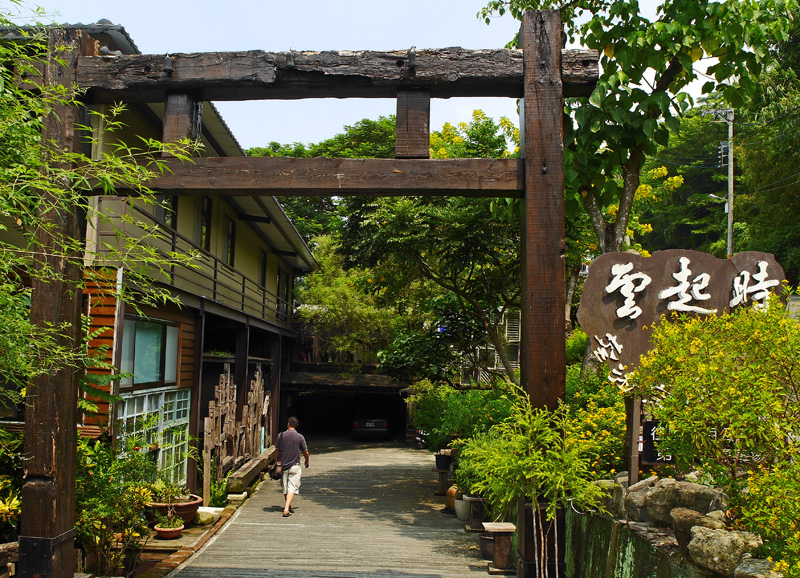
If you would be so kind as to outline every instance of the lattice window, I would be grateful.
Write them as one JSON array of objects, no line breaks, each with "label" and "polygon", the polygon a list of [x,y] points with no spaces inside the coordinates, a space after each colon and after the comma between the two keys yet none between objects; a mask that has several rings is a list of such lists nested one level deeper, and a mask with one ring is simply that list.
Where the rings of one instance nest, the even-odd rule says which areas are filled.
[{"label": "lattice window", "polygon": [[170,389],[133,395],[123,395],[123,399],[118,404],[119,437],[137,436],[147,444],[158,443],[157,458],[159,467],[171,481],[186,484],[187,462],[186,456],[189,448],[189,425],[190,389]]}]

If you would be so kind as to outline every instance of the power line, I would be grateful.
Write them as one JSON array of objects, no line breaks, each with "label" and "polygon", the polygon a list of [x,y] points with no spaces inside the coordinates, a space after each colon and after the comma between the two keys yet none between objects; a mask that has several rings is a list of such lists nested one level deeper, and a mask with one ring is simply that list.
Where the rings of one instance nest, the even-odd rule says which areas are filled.
[{"label": "power line", "polygon": [[[758,188],[748,191],[748,194],[759,194],[774,191],[793,186],[793,185],[800,184],[800,179],[796,178],[800,176],[800,170],[798,172],[773,182],[762,185]],[[794,177],[796,180],[779,186],[771,186],[776,185]]]},{"label": "power line", "polygon": [[765,121],[753,122],[734,122],[738,126],[766,126],[789,116],[800,113],[800,106],[778,116]]}]

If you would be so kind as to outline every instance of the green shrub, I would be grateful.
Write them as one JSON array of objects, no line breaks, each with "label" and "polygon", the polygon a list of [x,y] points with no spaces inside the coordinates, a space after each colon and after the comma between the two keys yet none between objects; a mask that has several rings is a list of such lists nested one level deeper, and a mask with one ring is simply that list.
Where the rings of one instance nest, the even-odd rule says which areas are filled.
[{"label": "green shrub", "polygon": [[5,542],[15,541],[17,537],[17,528],[21,511],[21,490],[24,468],[24,437],[22,433],[16,434],[0,428],[0,541]]},{"label": "green shrub", "polygon": [[566,340],[566,360],[567,366],[581,362],[588,338],[587,334],[581,328],[577,328],[569,334]]},{"label": "green shrub", "polygon": [[786,578],[800,578],[800,498],[800,464],[793,461],[770,468],[761,468],[749,474],[747,494],[732,504],[737,514],[736,524],[743,529],[759,534],[764,540],[762,556],[769,556],[779,564],[776,570],[784,572]]},{"label": "green shrub", "polygon": [[459,461],[462,466],[479,471],[483,474],[474,482],[474,489],[481,493],[495,511],[510,512],[519,497],[528,497],[541,504],[548,520],[553,520],[556,510],[572,503],[578,509],[596,508],[603,490],[592,483],[595,479],[592,469],[592,453],[575,428],[575,422],[569,417],[568,408],[563,404],[554,410],[532,408],[528,396],[518,388],[507,394],[512,403],[509,417],[490,429],[460,443]]},{"label": "green shrub", "polygon": [[679,323],[660,322],[652,334],[653,349],[642,360],[631,381],[639,395],[650,401],[647,408],[661,424],[659,449],[676,457],[679,468],[685,470],[700,465],[730,497],[734,525],[759,533],[765,540],[764,551],[780,561],[780,568],[791,578],[800,578],[800,467],[797,462],[800,433],[800,407],[797,403],[800,383],[800,325],[779,302],[773,301],[765,308],[740,309],[719,317],[681,318]]},{"label": "green shrub", "polygon": [[660,449],[676,456],[679,466],[686,470],[701,464],[729,494],[735,496],[741,489],[742,471],[784,463],[793,444],[786,441],[800,439],[800,407],[797,403],[800,384],[800,326],[779,303],[774,302],[766,309],[738,309],[734,313],[704,318],[683,318],[680,323],[661,322],[652,333],[652,350],[645,356],[631,379],[638,394],[650,402],[647,407],[662,425]]},{"label": "green shrub", "polygon": [[423,380],[412,385],[412,394],[408,399],[412,419],[416,428],[426,433],[426,440],[431,451],[437,451],[450,445],[457,438],[469,438],[480,432],[487,431],[491,426],[504,420],[509,414],[511,403],[505,395],[505,385],[501,384],[488,389],[456,389],[446,384]]},{"label": "green shrub", "polygon": [[607,379],[606,372],[596,375],[592,373],[582,376],[580,363],[567,367],[566,382],[566,401],[569,408],[569,418],[578,438],[587,445],[587,450],[592,457],[590,471],[596,479],[612,478],[614,474],[625,468],[624,451],[626,421],[624,398],[618,387]]},{"label": "green shrub", "polygon": [[91,441],[86,438],[79,440],[76,491],[76,516],[77,540],[91,564],[85,570],[101,575],[118,575],[131,569],[125,565],[137,557],[149,534],[144,512],[153,497],[145,479],[155,479],[156,465],[147,452],[138,451],[132,438],[127,438],[127,446],[116,449],[107,441]]}]

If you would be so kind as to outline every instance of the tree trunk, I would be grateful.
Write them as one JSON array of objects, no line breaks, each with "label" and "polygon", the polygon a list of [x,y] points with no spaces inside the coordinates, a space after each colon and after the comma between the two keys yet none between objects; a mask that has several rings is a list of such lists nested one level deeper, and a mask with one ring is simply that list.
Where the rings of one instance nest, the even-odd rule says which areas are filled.
[{"label": "tree trunk", "polygon": [[507,353],[505,350],[505,342],[498,333],[495,327],[487,323],[486,324],[486,328],[489,339],[493,346],[510,381],[518,385],[519,383],[519,379],[510,363]]},{"label": "tree trunk", "polygon": [[565,328],[567,333],[571,332],[573,328],[571,317],[571,306],[578,280],[581,268],[580,264],[571,268],[567,286],[565,313]]}]

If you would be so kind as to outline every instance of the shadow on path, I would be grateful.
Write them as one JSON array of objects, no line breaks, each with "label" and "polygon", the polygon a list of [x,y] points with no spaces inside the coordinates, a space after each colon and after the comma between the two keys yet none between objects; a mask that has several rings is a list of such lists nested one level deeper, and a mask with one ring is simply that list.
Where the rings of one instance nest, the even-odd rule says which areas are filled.
[{"label": "shadow on path", "polygon": [[296,508],[292,517],[282,518],[283,497],[279,482],[266,480],[223,530],[202,550],[169,576],[174,578],[247,577],[310,577],[329,578],[379,576],[402,578],[449,578],[486,575],[486,563],[479,558],[476,535],[464,532],[464,523],[441,513],[445,498],[433,496],[438,484],[430,452],[406,447],[396,442],[356,443],[340,440],[310,440],[311,467],[303,470],[301,492],[293,504]]}]

